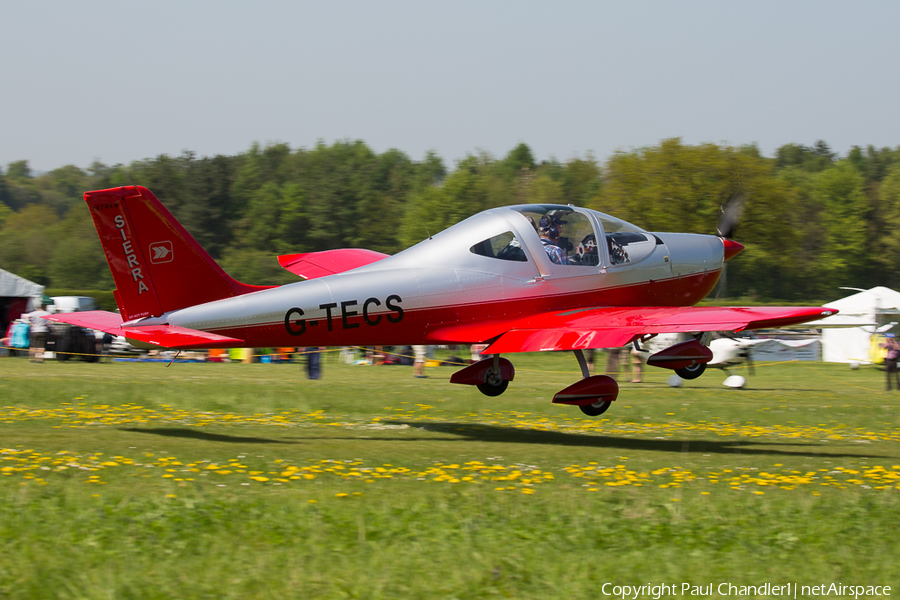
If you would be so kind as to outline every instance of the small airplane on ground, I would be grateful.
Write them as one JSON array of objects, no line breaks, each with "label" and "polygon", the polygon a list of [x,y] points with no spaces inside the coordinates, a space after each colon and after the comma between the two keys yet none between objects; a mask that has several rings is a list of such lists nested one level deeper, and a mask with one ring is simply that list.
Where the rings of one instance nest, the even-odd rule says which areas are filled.
[{"label": "small airplane on ground", "polygon": [[[724,383],[727,387],[743,387],[746,383],[746,378],[732,373],[732,369],[746,364],[750,374],[755,374],[753,358],[754,347],[770,340],[739,336],[714,334],[708,342],[708,346],[712,354],[712,358],[705,364],[706,368],[721,369],[727,376]],[[687,341],[691,338],[691,334],[661,334],[644,347],[640,355],[643,360],[648,360],[650,355],[673,345]],[[680,384],[677,378],[670,379],[670,385]]]},{"label": "small airplane on ground", "polygon": [[556,394],[552,402],[577,406],[592,417],[605,412],[618,395],[617,381],[605,375],[589,375],[583,349],[616,347],[647,340],[662,332],[689,332],[693,338],[649,356],[649,364],[670,368],[687,380],[700,376],[713,356],[705,332],[750,330],[795,324],[832,315],[838,311],[821,307],[692,307],[713,289],[727,260],[741,252],[744,246],[724,236],[650,232],[608,215],[570,205],[534,204],[493,208],[473,216],[393,256],[362,249],[339,249],[278,257],[282,267],[306,280],[278,287],[249,286],[228,276],[148,189],[136,185],[84,193],[116,285],[115,297],[121,314],[100,311],[53,315],[47,318],[127,337],[132,344],[171,349],[250,347],[447,344],[488,344],[487,357],[454,373],[450,383],[474,385],[487,396],[501,395],[515,376],[513,364],[500,354],[539,351],[573,351],[584,378]]}]

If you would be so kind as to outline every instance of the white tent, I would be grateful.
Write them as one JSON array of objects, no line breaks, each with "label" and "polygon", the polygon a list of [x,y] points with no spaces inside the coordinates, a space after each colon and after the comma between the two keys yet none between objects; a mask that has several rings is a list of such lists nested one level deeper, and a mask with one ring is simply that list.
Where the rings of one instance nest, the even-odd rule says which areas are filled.
[{"label": "white tent", "polygon": [[822,360],[828,362],[864,362],[869,360],[870,336],[877,331],[893,322],[900,322],[900,292],[884,287],[878,286],[849,296],[824,305],[839,310],[840,314],[807,324],[813,327],[822,327]]},{"label": "white tent", "polygon": [[23,313],[30,312],[40,305],[44,287],[7,271],[0,269],[0,338],[4,335],[9,323],[17,318]]},{"label": "white tent", "polygon": [[39,303],[45,287],[35,283],[4,270],[0,268],[0,297],[15,298],[33,298],[35,306]]}]

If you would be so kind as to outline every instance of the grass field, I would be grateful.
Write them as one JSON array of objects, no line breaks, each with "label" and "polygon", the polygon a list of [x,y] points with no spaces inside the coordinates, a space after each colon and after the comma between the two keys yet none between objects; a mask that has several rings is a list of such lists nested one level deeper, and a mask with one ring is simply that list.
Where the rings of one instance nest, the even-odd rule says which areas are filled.
[{"label": "grass field", "polygon": [[428,379],[413,379],[411,367],[345,366],[328,354],[320,381],[305,380],[302,365],[290,364],[29,363],[21,358],[0,358],[0,598],[602,598],[603,584],[753,585],[790,583],[900,586],[900,392],[885,392],[881,371],[818,363],[759,365],[746,390],[724,389],[718,370],[676,389],[664,384],[670,372],[650,368],[642,384],[622,383],[618,402],[601,418],[586,418],[575,408],[551,405],[552,394],[580,378],[572,354],[513,355],[517,377],[503,396],[488,399],[473,388],[448,384],[453,367],[431,367]]}]

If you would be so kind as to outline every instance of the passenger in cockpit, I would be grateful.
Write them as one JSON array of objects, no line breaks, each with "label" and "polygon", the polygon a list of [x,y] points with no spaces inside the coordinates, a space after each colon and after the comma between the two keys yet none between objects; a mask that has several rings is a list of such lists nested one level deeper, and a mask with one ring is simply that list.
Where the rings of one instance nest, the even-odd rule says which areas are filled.
[{"label": "passenger in cockpit", "polygon": [[551,261],[556,264],[563,265],[568,264],[567,257],[565,253],[559,245],[561,223],[556,219],[551,219],[551,217],[545,216],[541,218],[538,229],[538,234],[546,252]]}]

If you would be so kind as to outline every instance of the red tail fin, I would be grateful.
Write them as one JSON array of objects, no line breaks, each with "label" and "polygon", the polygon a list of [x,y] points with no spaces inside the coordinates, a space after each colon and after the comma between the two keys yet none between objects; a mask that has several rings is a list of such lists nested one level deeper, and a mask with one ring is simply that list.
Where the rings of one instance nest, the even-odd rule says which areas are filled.
[{"label": "red tail fin", "polygon": [[149,190],[138,185],[84,193],[117,288],[115,296],[124,320],[152,316],[198,304],[238,295],[266,288],[242,284],[227,275]]}]

